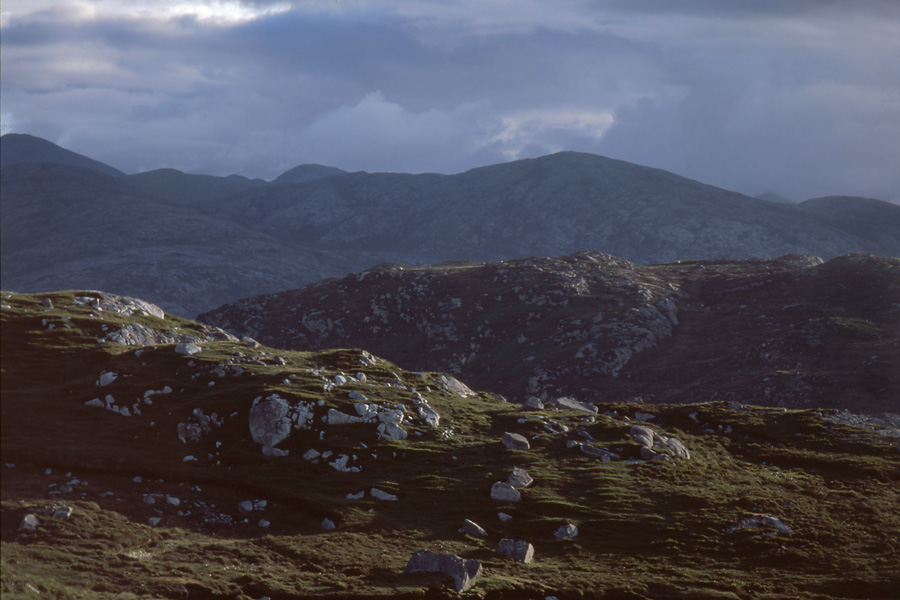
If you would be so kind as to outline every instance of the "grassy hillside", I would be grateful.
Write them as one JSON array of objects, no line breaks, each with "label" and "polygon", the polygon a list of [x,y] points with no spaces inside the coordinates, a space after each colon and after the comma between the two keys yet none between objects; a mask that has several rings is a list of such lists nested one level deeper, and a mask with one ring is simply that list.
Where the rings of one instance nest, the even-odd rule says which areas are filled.
[{"label": "grassy hillside", "polygon": [[[227,339],[221,332],[187,321],[101,303],[98,293],[69,291],[43,295],[2,294],[2,597],[98,598],[435,598],[456,596],[450,577],[429,573],[402,574],[408,558],[419,548],[481,560],[484,572],[467,598],[808,598],[895,598],[900,583],[895,567],[900,561],[900,454],[894,416],[858,418],[831,410],[784,410],[718,402],[692,405],[600,404],[598,414],[547,408],[528,412],[488,394],[471,394],[441,373],[412,373],[358,349],[292,352]],[[265,402],[274,395],[314,413],[307,429],[294,427],[276,447],[288,456],[265,456],[248,425],[255,398]],[[378,439],[376,423],[328,424],[329,409],[356,416],[354,391],[384,412],[403,407],[405,440]],[[629,431],[636,422],[683,441],[691,458],[644,460]],[[535,480],[518,502],[492,500],[491,485],[506,479],[513,467],[524,467]],[[524,565],[494,552],[501,538],[525,539],[535,547],[535,561]],[[110,340],[125,326],[156,338],[149,346],[127,346]],[[500,441],[505,431],[526,436],[530,450],[507,450]],[[619,455],[608,463],[570,445],[575,440]],[[457,532],[466,518],[487,529],[486,539]],[[416,408],[424,402],[441,416],[437,428],[426,423]],[[177,353],[174,341],[192,340],[203,350],[191,356]],[[553,535],[566,522],[578,526],[578,537],[563,541]],[[41,520],[35,532],[19,529],[28,514]],[[314,462],[303,458],[310,449],[333,455]],[[372,487],[397,496],[394,502],[372,497]],[[351,471],[330,465],[343,455]],[[336,528],[321,528],[326,517]],[[70,517],[56,511],[70,506]]]}]

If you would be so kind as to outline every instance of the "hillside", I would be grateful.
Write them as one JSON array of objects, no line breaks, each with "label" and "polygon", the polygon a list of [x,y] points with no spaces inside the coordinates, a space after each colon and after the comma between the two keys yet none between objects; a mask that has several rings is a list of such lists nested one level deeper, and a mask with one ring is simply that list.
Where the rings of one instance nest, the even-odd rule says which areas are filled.
[{"label": "hillside", "polygon": [[112,289],[119,293],[144,297],[179,315],[192,315],[242,295],[282,289],[287,282],[299,285],[351,269],[358,261],[337,252],[322,251],[303,243],[291,244],[190,208],[175,206],[129,184],[126,179],[112,177],[90,170],[64,165],[12,165],[2,169],[2,202],[0,208],[0,241],[3,285],[15,290],[41,290],[70,287]]},{"label": "hillside", "polygon": [[106,164],[68,150],[41,138],[26,134],[20,134],[8,133],[0,137],[0,167],[22,164],[32,164],[51,163],[67,165],[95,171],[114,177],[122,177],[124,173]]},{"label": "hillside", "polygon": [[553,259],[530,258],[491,263],[444,263],[429,267],[386,265],[361,273],[315,283],[299,289],[245,299],[201,315],[200,320],[279,347],[310,350],[346,345],[363,347],[409,368],[452,372],[474,385],[521,403],[528,397],[572,396],[587,403],[632,400],[679,403],[725,400],[795,408],[828,406],[870,411],[897,410],[900,392],[900,304],[900,259],[850,254],[827,261],[796,255],[768,260],[726,261],[688,261],[644,266],[599,253],[582,253]]},{"label": "hillside", "polygon": [[141,189],[152,194],[162,200],[177,206],[203,208],[228,196],[267,183],[261,180],[252,180],[239,176],[217,177],[206,175],[187,174],[176,169],[157,169],[157,170],[140,173],[127,176],[128,182]]},{"label": "hillside", "polygon": [[[4,232],[14,231],[20,242],[12,249],[4,239],[2,262],[3,285],[24,293],[89,286],[148,298],[188,317],[239,298],[289,288],[325,278],[367,269],[385,261],[419,265],[451,260],[497,261],[529,256],[556,256],[585,251],[605,252],[643,265],[675,260],[726,258],[771,258],[792,253],[812,254],[826,259],[853,252],[900,257],[900,207],[875,200],[846,198],[825,207],[819,200],[791,206],[752,198],[655,169],[590,154],[568,152],[480,168],[454,175],[346,172],[322,165],[300,165],[269,183],[235,176],[215,177],[165,169],[123,177],[115,171],[116,185],[99,176],[97,164],[78,163],[74,154],[37,137],[3,135],[2,203]],[[96,222],[62,211],[59,218],[21,220],[23,213],[6,205],[74,205],[90,198],[109,204],[108,221],[120,224],[96,236]],[[132,229],[158,232],[159,244],[144,238],[137,244]],[[125,253],[139,265],[133,271],[122,265]],[[131,197],[154,209],[133,211]],[[78,175],[76,168],[91,170],[95,177]],[[25,151],[32,142],[44,150]],[[67,164],[53,169],[48,160]]]},{"label": "hillside", "polygon": [[[41,295],[2,294],[2,570],[0,590],[5,597],[179,598],[458,598],[454,588],[472,585],[465,598],[746,599],[892,598],[898,588],[900,475],[899,416],[860,417],[832,410],[785,410],[722,402],[692,405],[608,403],[595,408],[549,404],[527,412],[436,372],[410,372],[361,350],[283,351],[171,316],[139,300],[95,292],[73,291]],[[403,572],[418,549],[458,555],[465,573]],[[534,551],[527,564],[496,551],[514,545],[502,539],[520,540]]]}]

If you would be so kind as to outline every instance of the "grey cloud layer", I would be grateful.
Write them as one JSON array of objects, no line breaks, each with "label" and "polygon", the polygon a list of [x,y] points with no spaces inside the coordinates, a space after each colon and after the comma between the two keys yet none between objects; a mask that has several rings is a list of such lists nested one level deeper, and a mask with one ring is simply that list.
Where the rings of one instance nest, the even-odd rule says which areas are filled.
[{"label": "grey cloud layer", "polygon": [[[485,164],[568,149],[588,151],[671,170],[686,176],[754,195],[770,189],[796,199],[835,193],[866,195],[898,201],[900,182],[900,10],[891,2],[664,2],[657,0],[598,2],[392,2],[324,3],[228,2],[234,22],[214,21],[201,4],[193,13],[167,17],[166,9],[186,2],[97,3],[95,15],[42,8],[25,0],[6,0],[2,39],[3,129],[34,133],[130,172],[167,166],[200,172],[270,177],[301,162],[323,162],[351,170],[454,172]],[[128,12],[137,4],[158,11]]]}]

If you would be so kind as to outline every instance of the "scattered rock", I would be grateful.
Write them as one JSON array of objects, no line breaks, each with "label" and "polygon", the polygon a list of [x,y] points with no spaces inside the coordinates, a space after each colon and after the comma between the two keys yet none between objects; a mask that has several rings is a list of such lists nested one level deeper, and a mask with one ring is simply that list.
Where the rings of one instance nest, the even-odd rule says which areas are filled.
[{"label": "scattered rock", "polygon": [[495,482],[491,489],[491,498],[497,500],[504,501],[517,502],[521,501],[521,493],[507,482]]},{"label": "scattered rock", "polygon": [[421,548],[413,554],[404,569],[404,573],[421,572],[438,572],[453,578],[456,591],[460,593],[471,589],[481,575],[483,570],[480,561],[473,559],[464,559],[454,554],[437,554]]},{"label": "scattered rock", "polygon": [[348,493],[346,496],[347,499],[355,500],[362,499],[365,495],[365,490],[355,493]]},{"label": "scattered rock", "polygon": [[152,517],[148,519],[148,524],[152,527],[156,527],[160,523],[162,519],[159,517]]},{"label": "scattered rock", "polygon": [[530,444],[526,438],[519,434],[507,432],[504,432],[502,438],[503,445],[508,449],[519,450],[526,450],[530,449]]},{"label": "scattered rock", "polygon": [[543,410],[544,406],[542,402],[539,397],[533,396],[529,396],[525,401],[522,406],[522,410]]},{"label": "scattered rock", "polygon": [[395,423],[387,422],[383,422],[378,425],[377,430],[379,437],[383,439],[400,440],[407,439],[408,435],[404,429]]},{"label": "scattered rock", "polygon": [[583,443],[579,445],[581,451],[589,456],[599,458],[604,462],[609,462],[613,460],[620,460],[620,455],[591,445]]},{"label": "scattered rock", "polygon": [[349,392],[349,398],[360,402],[367,402],[367,397],[362,394],[361,393],[354,390]]},{"label": "scattered rock", "polygon": [[634,414],[634,418],[641,421],[646,421],[654,419],[656,416],[652,414],[636,411]]},{"label": "scattered rock", "polygon": [[245,514],[252,512],[254,508],[253,502],[249,500],[246,500],[238,503],[238,509],[240,513]]},{"label": "scattered rock", "polygon": [[52,299],[48,297],[45,297],[41,299],[41,303],[43,307],[51,309],[53,308],[53,304]]},{"label": "scattered rock", "polygon": [[497,552],[504,556],[510,557],[522,563],[527,564],[531,562],[533,558],[534,550],[533,546],[529,543],[525,541],[503,538],[498,545]]},{"label": "scattered rock", "polygon": [[321,455],[321,453],[314,449],[310,449],[303,454],[303,459],[307,461],[312,461],[319,458]]},{"label": "scattered rock", "polygon": [[367,421],[365,418],[346,414],[336,410],[337,409],[329,408],[326,418],[327,425],[337,425],[361,423],[366,423]]},{"label": "scattered rock", "polygon": [[323,530],[336,530],[336,524],[327,517],[322,520],[320,525]]},{"label": "scattered rock", "polygon": [[660,441],[661,446],[670,450],[674,457],[677,458],[690,459],[690,453],[681,441],[674,437],[667,437]]},{"label": "scattered rock", "polygon": [[37,530],[41,523],[37,516],[33,514],[27,514],[20,523],[19,528],[20,530],[24,530],[29,532],[33,532]]},{"label": "scattered rock", "polygon": [[755,529],[759,528],[773,530],[782,533],[792,533],[793,529],[778,518],[771,515],[755,513],[748,517],[740,520],[738,525],[731,527],[726,530],[729,534],[744,529]]},{"label": "scattered rock", "polygon": [[631,435],[633,440],[641,446],[648,448],[652,448],[654,443],[654,431],[648,427],[641,425],[633,425],[630,430]]},{"label": "scattered rock", "polygon": [[258,527],[265,529],[269,528],[271,524],[268,520],[264,519],[260,519],[257,524]]},{"label": "scattered rock", "polygon": [[574,524],[568,523],[568,524],[561,526],[554,534],[556,538],[561,539],[570,539],[576,537],[578,534],[578,529]]},{"label": "scattered rock", "polygon": [[462,526],[459,530],[459,532],[477,537],[487,537],[488,535],[487,531],[479,525],[469,519],[465,519]]},{"label": "scattered rock", "polygon": [[63,506],[54,511],[52,516],[57,519],[62,518],[69,518],[73,513],[73,508],[68,506]]},{"label": "scattered rock", "polygon": [[526,488],[532,484],[534,480],[527,472],[526,470],[519,467],[514,467],[507,480],[507,484],[514,488],[521,489]]},{"label": "scattered rock", "polygon": [[659,459],[661,455],[653,451],[650,447],[642,446],[640,449],[640,453],[639,455],[642,460],[655,460]]},{"label": "scattered rock", "polygon": [[455,378],[451,376],[442,375],[440,380],[446,390],[463,398],[476,396],[477,394],[467,386]]},{"label": "scattered rock", "polygon": [[96,383],[97,386],[101,387],[105,387],[109,385],[114,382],[117,378],[119,374],[112,372],[107,372],[103,371],[100,375]]},{"label": "scattered rock", "polygon": [[503,512],[499,512],[498,514],[498,518],[499,518],[501,522],[506,522],[511,521],[513,517],[512,516],[508,514]]},{"label": "scattered rock", "polygon": [[398,501],[398,496],[388,493],[377,488],[372,488],[370,491],[370,495],[375,498],[379,500],[386,501]]},{"label": "scattered rock", "polygon": [[199,346],[193,343],[187,342],[182,342],[175,345],[175,352],[179,354],[184,355],[190,356],[200,352],[203,350]]},{"label": "scattered rock", "polygon": [[289,455],[289,450],[284,450],[276,448],[269,446],[262,446],[261,451],[264,456],[273,457],[284,457]]},{"label": "scattered rock", "polygon": [[598,413],[598,409],[595,405],[581,402],[569,397],[560,397],[551,401],[551,403],[561,410],[574,410],[594,414]]}]

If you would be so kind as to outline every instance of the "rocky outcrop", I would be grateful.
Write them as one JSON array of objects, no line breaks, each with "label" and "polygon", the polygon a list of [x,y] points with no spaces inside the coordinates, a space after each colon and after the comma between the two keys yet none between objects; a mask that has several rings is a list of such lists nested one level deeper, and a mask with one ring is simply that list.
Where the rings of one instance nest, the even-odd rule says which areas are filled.
[{"label": "rocky outcrop", "polygon": [[672,436],[661,435],[650,428],[642,425],[633,425],[629,431],[633,440],[640,445],[640,457],[645,460],[654,460],[666,458],[685,459],[690,459],[690,454],[688,450],[680,440]]},{"label": "rocky outcrop", "polygon": [[[839,403],[830,391],[835,385],[858,389],[863,378],[853,378],[837,364],[864,364],[865,379],[886,392],[875,397],[863,390],[853,396],[865,400],[871,412],[895,410],[887,398],[900,396],[900,380],[889,367],[900,360],[900,347],[891,345],[900,308],[884,290],[900,290],[900,259],[858,255],[841,256],[825,263],[815,257],[792,255],[770,260],[677,262],[647,267],[596,252],[584,252],[569,256],[413,267],[387,265],[303,288],[236,302],[202,316],[212,324],[255,336],[269,344],[304,349],[338,346],[364,347],[411,369],[452,373],[478,389],[496,392],[537,411],[557,403],[566,409],[593,412],[595,403],[636,399],[682,403],[753,398],[755,403],[799,408],[820,403]],[[435,380],[433,387],[452,393],[444,383]]]}]

